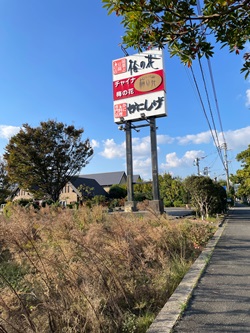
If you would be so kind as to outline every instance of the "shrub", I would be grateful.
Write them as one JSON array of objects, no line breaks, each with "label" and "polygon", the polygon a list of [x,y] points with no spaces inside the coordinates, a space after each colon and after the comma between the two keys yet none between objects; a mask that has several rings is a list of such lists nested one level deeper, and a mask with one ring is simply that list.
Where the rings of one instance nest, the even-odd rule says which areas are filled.
[{"label": "shrub", "polygon": [[110,188],[109,193],[109,197],[113,199],[118,199],[125,198],[127,194],[127,190],[125,188],[118,185],[114,185]]},{"label": "shrub", "polygon": [[12,211],[13,205],[13,203],[11,202],[7,202],[3,209],[3,213],[5,217],[10,217]]},{"label": "shrub", "polygon": [[174,203],[174,207],[182,207],[183,205],[182,201],[177,200],[175,201],[174,201],[173,205]]},{"label": "shrub", "polygon": [[167,200],[164,198],[163,201],[165,207],[173,207],[173,205],[171,201]]}]

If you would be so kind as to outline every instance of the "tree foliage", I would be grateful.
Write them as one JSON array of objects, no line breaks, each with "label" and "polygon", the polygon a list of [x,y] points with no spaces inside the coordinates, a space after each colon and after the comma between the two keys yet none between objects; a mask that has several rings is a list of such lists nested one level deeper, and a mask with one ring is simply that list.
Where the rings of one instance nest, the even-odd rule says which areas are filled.
[{"label": "tree foliage", "polygon": [[239,189],[238,187],[237,195],[241,197],[249,197],[250,195],[250,145],[248,145],[248,148],[237,155],[236,158],[241,164],[242,169],[237,170],[236,175],[231,175],[231,180],[236,184],[240,184]]},{"label": "tree foliage", "polygon": [[226,208],[227,203],[227,199],[226,190],[221,186],[217,183],[212,180],[211,178],[202,176],[190,176],[185,179],[184,185],[187,191],[190,193],[191,199],[193,205],[201,215],[203,217],[215,214],[224,212]]},{"label": "tree foliage", "polygon": [[127,191],[125,187],[115,184],[113,185],[112,185],[109,191],[109,197],[113,199],[118,199],[125,198],[127,194]]},{"label": "tree foliage", "polygon": [[[139,50],[155,47],[163,48],[167,45],[169,49],[171,56],[175,55],[179,56],[182,62],[190,66],[192,62],[196,57],[200,58],[204,55],[207,59],[212,56],[215,43],[220,43],[222,47],[229,46],[229,51],[238,54],[240,50],[243,50],[246,43],[249,39],[250,31],[250,0],[236,1],[238,0],[219,0],[215,1],[211,0],[204,1],[202,9],[199,2],[200,1],[190,0],[102,0],[102,1],[109,14],[114,12],[118,16],[122,16],[122,23],[125,29],[125,34],[123,38],[123,42],[126,47],[132,47]],[[246,78],[250,72],[250,53],[245,53],[244,58],[245,62],[241,71],[245,72]],[[211,36],[215,38],[207,38]]]},{"label": "tree foliage", "polygon": [[135,201],[153,200],[152,186],[152,182],[151,181],[145,182],[142,179],[141,181],[136,183],[134,186],[134,195]]},{"label": "tree foliage", "polygon": [[0,160],[0,203],[4,203],[6,200],[6,199],[10,193],[11,189],[11,185],[6,168],[6,164],[4,160]]},{"label": "tree foliage", "polygon": [[14,136],[10,140],[5,149],[4,159],[6,159],[8,175],[13,183],[17,183],[19,187],[34,194],[36,198],[43,198],[50,199],[57,201],[62,189],[72,176],[76,175],[88,162],[93,153],[93,150],[88,139],[84,141],[81,140],[83,129],[77,129],[72,125],[68,126],[60,122],[49,120],[50,121],[40,123],[40,126],[34,128],[27,124],[24,124],[21,130]]},{"label": "tree foliage", "polygon": [[160,196],[163,200],[164,204],[166,205],[167,201],[173,207],[175,202],[180,202],[184,203],[184,190],[183,186],[182,181],[181,179],[172,177],[170,173],[164,173],[163,175],[159,175],[159,180]]}]

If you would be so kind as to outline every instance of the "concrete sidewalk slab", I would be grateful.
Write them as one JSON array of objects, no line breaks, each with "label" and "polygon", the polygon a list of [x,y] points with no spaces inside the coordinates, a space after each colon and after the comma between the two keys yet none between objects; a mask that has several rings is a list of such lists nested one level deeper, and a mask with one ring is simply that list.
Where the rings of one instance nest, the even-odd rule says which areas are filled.
[{"label": "concrete sidewalk slab", "polygon": [[189,270],[179,285],[169,299],[147,331],[147,333],[170,333],[177,321],[180,317],[187,304],[187,303],[191,296],[193,291],[199,280],[202,273],[207,265],[216,245],[222,234],[226,225],[226,220],[221,224],[212,238],[211,238],[206,247],[199,256]]}]

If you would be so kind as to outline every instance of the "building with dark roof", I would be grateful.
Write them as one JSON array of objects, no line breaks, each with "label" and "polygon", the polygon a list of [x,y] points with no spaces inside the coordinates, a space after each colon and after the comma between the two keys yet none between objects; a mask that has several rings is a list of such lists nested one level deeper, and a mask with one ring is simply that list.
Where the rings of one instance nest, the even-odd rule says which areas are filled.
[{"label": "building with dark roof", "polygon": [[[103,188],[95,179],[80,177],[75,176],[71,178],[71,180],[66,184],[62,190],[60,195],[59,200],[63,205],[65,205],[81,201],[84,196],[93,197],[99,195],[108,196],[108,194]],[[17,187],[11,196],[13,201],[23,199],[34,199],[33,195],[29,191],[25,191]]]},{"label": "building with dark roof", "polygon": [[[127,176],[125,172],[123,171],[117,171],[115,172],[110,172],[102,173],[90,174],[79,176],[81,177],[94,179],[102,186],[105,191],[109,192],[110,189],[112,185],[122,185],[127,184]],[[133,182],[134,184],[141,181],[141,179],[139,175],[133,175]]]},{"label": "building with dark roof", "polygon": [[81,177],[94,179],[102,186],[105,191],[109,192],[110,189],[112,185],[121,185],[126,184],[127,180],[127,177],[125,172],[123,171],[119,171],[115,172],[112,172],[100,173],[84,175],[80,176]]}]

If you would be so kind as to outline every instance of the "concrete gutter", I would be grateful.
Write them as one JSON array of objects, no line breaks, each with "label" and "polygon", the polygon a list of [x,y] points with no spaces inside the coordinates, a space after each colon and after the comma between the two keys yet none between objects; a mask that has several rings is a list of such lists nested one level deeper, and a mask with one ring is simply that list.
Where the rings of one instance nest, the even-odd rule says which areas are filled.
[{"label": "concrete gutter", "polygon": [[206,247],[198,257],[182,280],[181,282],[162,309],[156,318],[147,331],[147,333],[171,333],[174,326],[184,310],[189,300],[192,295],[193,290],[197,284],[200,278],[202,273],[206,267],[217,243],[223,232],[227,222],[222,222],[219,226],[213,237],[211,238]]}]

